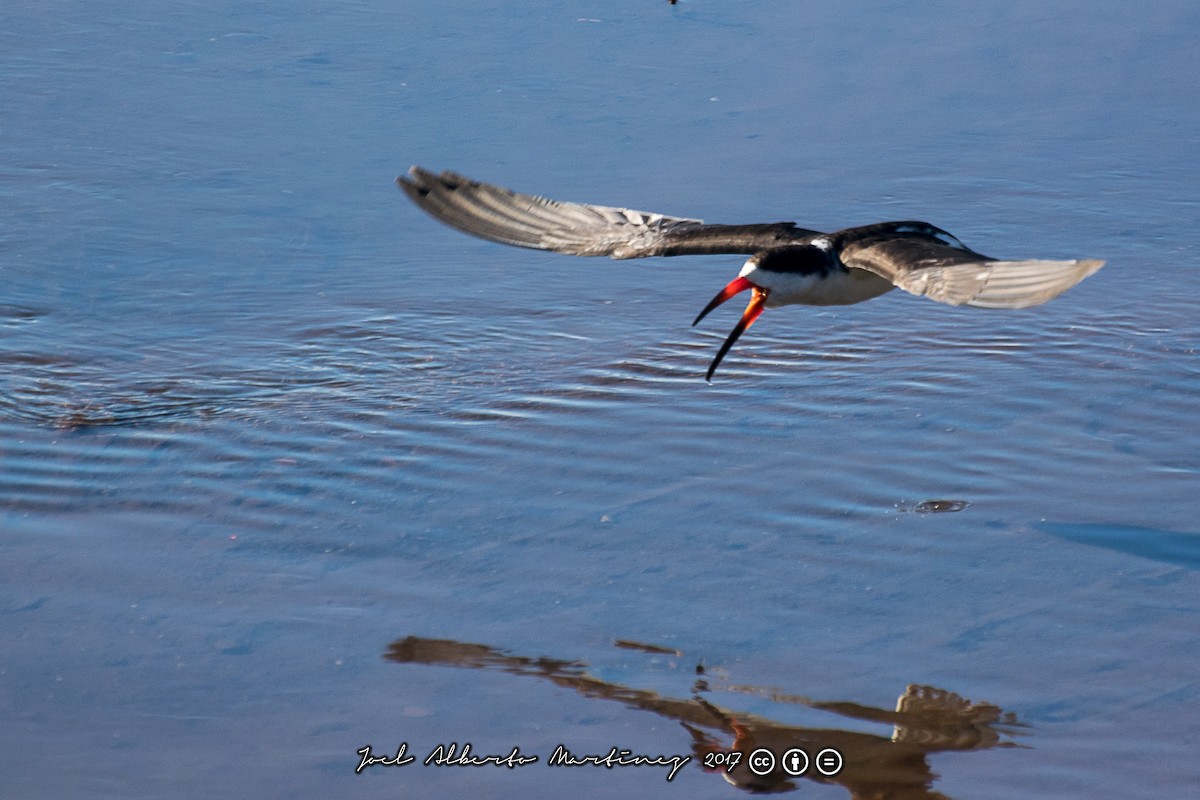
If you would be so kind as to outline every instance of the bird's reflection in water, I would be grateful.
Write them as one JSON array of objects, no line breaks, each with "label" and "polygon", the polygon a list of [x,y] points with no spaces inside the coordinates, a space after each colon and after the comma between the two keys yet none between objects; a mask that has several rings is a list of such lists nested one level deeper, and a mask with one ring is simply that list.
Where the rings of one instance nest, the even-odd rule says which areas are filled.
[{"label": "bird's reflection in water", "polygon": [[[888,736],[831,728],[808,728],[791,726],[715,705],[703,696],[710,691],[706,670],[698,665],[690,699],[674,698],[601,680],[588,674],[584,662],[514,655],[487,645],[407,636],[390,644],[384,658],[396,662],[471,668],[539,678],[591,698],[610,700],[677,721],[687,733],[695,763],[722,776],[730,783],[753,793],[793,791],[801,779],[843,786],[853,798],[880,800],[887,798],[935,800],[946,796],[931,789],[935,776],[926,760],[929,753],[1016,746],[1005,738],[1017,735],[1023,727],[1012,714],[986,702],[973,703],[951,692],[926,686],[908,686],[893,711],[849,702],[826,702],[754,687],[718,686],[720,690],[747,693],[890,727]],[[799,776],[787,774],[781,756],[796,747],[811,757],[830,747],[842,755],[842,767],[835,775],[824,775],[812,765]],[[762,747],[777,755],[775,767],[762,776],[751,771],[745,756]],[[680,655],[661,647],[622,640],[619,648]],[[716,754],[738,752],[745,755],[733,769],[718,764]]]}]

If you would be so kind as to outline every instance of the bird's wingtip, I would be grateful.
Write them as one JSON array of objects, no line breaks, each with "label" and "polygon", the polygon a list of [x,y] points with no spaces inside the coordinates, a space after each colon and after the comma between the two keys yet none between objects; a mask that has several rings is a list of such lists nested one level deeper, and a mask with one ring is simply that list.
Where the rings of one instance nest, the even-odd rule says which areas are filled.
[{"label": "bird's wingtip", "polygon": [[406,185],[422,187],[427,186],[436,178],[436,174],[418,165],[411,165],[405,174],[399,175],[396,179],[396,184],[402,186]]},{"label": "bird's wingtip", "polygon": [[397,176],[395,182],[398,187],[416,201],[428,194],[433,187],[437,184],[438,180],[436,175],[418,165],[412,165],[406,173]]}]

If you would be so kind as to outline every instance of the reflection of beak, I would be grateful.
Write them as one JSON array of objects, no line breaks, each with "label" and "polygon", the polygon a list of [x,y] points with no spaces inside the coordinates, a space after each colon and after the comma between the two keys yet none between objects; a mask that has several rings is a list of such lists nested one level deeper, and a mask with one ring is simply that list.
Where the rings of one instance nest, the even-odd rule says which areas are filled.
[{"label": "reflection of beak", "polygon": [[693,326],[700,322],[711,311],[737,294],[748,289],[752,289],[752,297],[741,318],[721,347],[707,371],[706,380],[711,382],[712,376],[724,357],[744,331],[750,327],[762,312],[770,290],[757,286],[745,277],[738,277],[725,286],[700,313],[694,321]]}]

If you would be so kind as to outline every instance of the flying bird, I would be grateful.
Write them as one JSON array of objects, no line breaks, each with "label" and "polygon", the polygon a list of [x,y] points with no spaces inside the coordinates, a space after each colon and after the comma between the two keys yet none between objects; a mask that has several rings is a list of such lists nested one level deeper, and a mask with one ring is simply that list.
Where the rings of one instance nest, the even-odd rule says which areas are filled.
[{"label": "flying bird", "polygon": [[751,293],[748,306],[710,364],[706,377],[708,381],[738,338],[756,321],[765,308],[792,304],[847,305],[871,299],[896,288],[946,304],[996,308],[1025,308],[1049,301],[1100,269],[1104,260],[998,260],[973,251],[949,233],[924,221],[883,222],[826,233],[802,228],[791,222],[730,225],[621,208],[551,200],[476,181],[449,171],[436,174],[415,165],[396,182],[415,204],[443,223],[478,237],[506,244],[573,255],[629,259],[659,256],[739,254],[748,256],[737,277],[728,283],[695,318],[694,326],[716,307],[745,290]]}]

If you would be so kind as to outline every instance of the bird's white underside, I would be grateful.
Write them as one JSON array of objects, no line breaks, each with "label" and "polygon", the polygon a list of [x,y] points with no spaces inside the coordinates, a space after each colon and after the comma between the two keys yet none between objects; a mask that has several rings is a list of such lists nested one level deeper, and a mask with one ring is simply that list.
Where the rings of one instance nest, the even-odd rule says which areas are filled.
[{"label": "bird's white underside", "polygon": [[853,304],[865,301],[884,294],[895,287],[891,282],[869,271],[857,269],[831,271],[825,275],[759,270],[755,258],[746,261],[738,275],[769,291],[766,307],[796,304],[820,306]]}]

